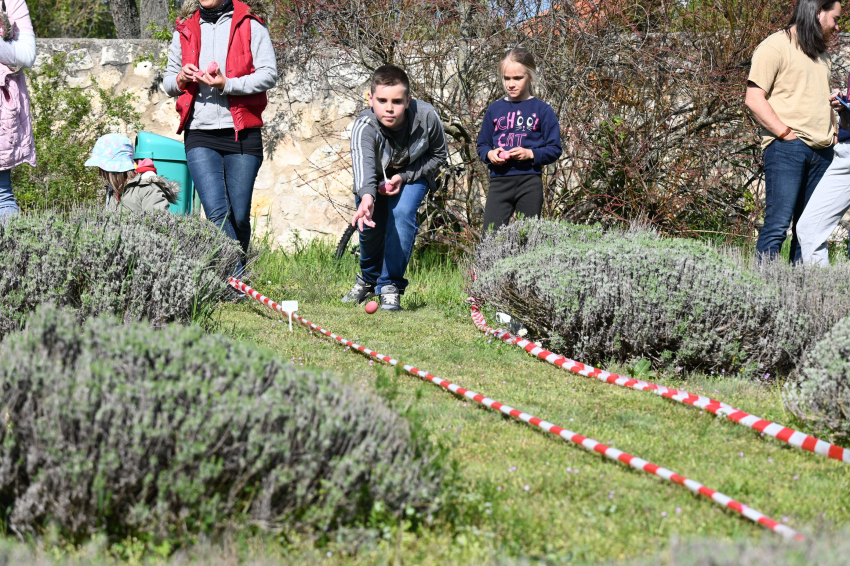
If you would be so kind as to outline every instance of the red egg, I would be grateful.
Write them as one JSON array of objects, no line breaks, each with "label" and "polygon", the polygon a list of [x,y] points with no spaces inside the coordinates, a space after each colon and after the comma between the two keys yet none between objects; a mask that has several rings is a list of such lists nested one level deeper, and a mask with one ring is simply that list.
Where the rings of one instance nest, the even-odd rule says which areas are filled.
[{"label": "red egg", "polygon": [[214,61],[207,66],[206,73],[212,76],[215,76],[218,72],[219,68],[218,64]]},{"label": "red egg", "polygon": [[499,158],[505,160],[512,158],[509,152],[504,150],[500,150],[499,154]]},{"label": "red egg", "polygon": [[366,313],[371,314],[375,313],[378,309],[379,305],[376,301],[370,301],[365,305],[365,309]]},{"label": "red egg", "polygon": [[380,183],[379,184],[379,188],[378,190],[380,194],[386,194],[394,189],[392,183],[386,182],[382,182]]}]

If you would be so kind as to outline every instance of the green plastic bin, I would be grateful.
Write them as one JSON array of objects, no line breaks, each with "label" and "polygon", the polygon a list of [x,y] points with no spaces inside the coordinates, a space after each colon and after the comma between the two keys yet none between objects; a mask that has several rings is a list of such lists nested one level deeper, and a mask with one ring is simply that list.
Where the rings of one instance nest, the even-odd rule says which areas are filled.
[{"label": "green plastic bin", "polygon": [[180,215],[188,215],[193,211],[194,191],[193,182],[188,169],[184,145],[182,142],[152,133],[143,131],[138,133],[135,144],[135,159],[151,158],[157,169],[157,174],[170,180],[178,182],[181,187],[177,203],[169,205],[169,212]]}]

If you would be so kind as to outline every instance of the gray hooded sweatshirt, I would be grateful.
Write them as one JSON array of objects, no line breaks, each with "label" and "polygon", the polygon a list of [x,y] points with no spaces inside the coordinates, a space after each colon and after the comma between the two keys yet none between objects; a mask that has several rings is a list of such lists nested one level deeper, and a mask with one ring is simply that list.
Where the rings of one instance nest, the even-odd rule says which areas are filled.
[{"label": "gray hooded sweatshirt", "polygon": [[[414,99],[410,103],[406,113],[407,122],[404,127],[410,129],[407,146],[409,151],[409,164],[397,171],[405,184],[425,178],[431,191],[435,188],[437,172],[448,159],[446,140],[442,124],[435,110],[430,104]],[[388,140],[381,125],[372,109],[368,108],[359,114],[354,123],[351,138],[351,152],[354,175],[354,192],[362,198],[366,194],[376,196],[379,181],[383,181],[384,170],[389,169],[392,156],[392,142]]]},{"label": "gray hooded sweatshirt", "polygon": [[[234,128],[227,95],[246,95],[264,92],[275,86],[277,76],[276,57],[267,27],[252,18],[251,22],[251,50],[255,72],[239,78],[228,78],[223,91],[200,83],[194,103],[192,116],[186,128],[201,130],[225,129]],[[226,63],[233,12],[221,16],[215,24],[200,20],[201,38],[201,48],[198,67],[204,71],[213,60],[223,69]],[[182,67],[182,52],[179,33],[175,31],[170,47],[167,66],[163,78],[163,88],[170,97],[177,97],[182,93],[177,84],[176,78]],[[190,17],[199,7],[199,0],[186,0],[178,16],[181,20]],[[252,12],[265,19],[265,0],[247,0]]]}]

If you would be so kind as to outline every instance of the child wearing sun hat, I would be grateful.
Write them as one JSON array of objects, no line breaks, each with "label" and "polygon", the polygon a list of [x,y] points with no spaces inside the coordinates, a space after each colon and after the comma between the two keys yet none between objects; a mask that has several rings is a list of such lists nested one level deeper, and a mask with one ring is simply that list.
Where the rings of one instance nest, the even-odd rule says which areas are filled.
[{"label": "child wearing sun hat", "polygon": [[110,195],[115,197],[114,207],[122,207],[134,212],[140,212],[156,210],[168,210],[168,206],[177,202],[180,187],[179,183],[157,176],[156,168],[150,159],[141,160],[137,163],[133,160],[134,148],[129,138],[120,134],[107,134],[98,139],[93,149],[91,157],[85,162],[85,166],[98,167],[100,176],[107,184]]}]

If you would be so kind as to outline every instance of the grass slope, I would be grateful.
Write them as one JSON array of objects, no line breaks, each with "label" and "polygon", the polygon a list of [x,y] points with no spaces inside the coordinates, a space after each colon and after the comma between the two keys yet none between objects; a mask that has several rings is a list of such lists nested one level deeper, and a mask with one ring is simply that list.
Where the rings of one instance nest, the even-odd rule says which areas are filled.
[{"label": "grass slope", "polygon": [[[709,414],[649,394],[626,390],[568,373],[534,359],[516,347],[487,340],[472,324],[463,302],[461,271],[454,264],[427,257],[412,266],[410,287],[403,303],[408,312],[366,315],[361,308],[339,304],[357,269],[353,258],[334,264],[329,248],[314,245],[290,254],[267,254],[257,265],[256,288],[273,299],[299,299],[304,317],[340,335],[544,419],[696,479],[806,533],[850,520],[850,467],[799,450]],[[450,446],[450,455],[460,463],[461,486],[447,513],[425,534],[402,539],[406,563],[437,563],[452,556],[461,561],[482,559],[495,548],[512,554],[589,561],[647,556],[673,537],[774,537],[748,521],[678,487],[588,453],[522,423],[516,422],[405,374],[401,375],[301,328],[290,332],[273,314],[252,301],[226,308],[220,322],[224,331],[271,347],[293,363],[336,369],[363,388],[372,389],[387,376],[399,407],[415,406],[421,432]],[[655,378],[660,383],[706,393],[756,415],[790,425],[793,417],[784,410],[777,387],[692,374],[681,380],[666,375]]]},{"label": "grass slope", "polygon": [[[416,532],[387,520],[377,520],[361,532],[338,532],[327,542],[297,535],[244,531],[211,546],[202,542],[165,559],[171,548],[153,548],[136,539],[105,546],[101,539],[82,549],[47,540],[43,551],[18,545],[0,547],[0,562],[100,566],[108,564],[308,564],[488,564],[504,566],[542,562],[549,564],[618,563],[711,565],[842,563],[847,536],[839,527],[850,521],[850,466],[818,457],[724,420],[654,395],[627,390],[568,373],[530,357],[520,349],[484,337],[471,322],[462,291],[464,266],[436,255],[416,256],[408,276],[412,282],[402,303],[407,312],[366,315],[361,307],[341,305],[339,299],[350,287],[357,268],[353,256],[336,263],[329,245],[308,245],[291,254],[265,252],[254,267],[253,285],[273,300],[298,299],[304,317],[340,335],[544,419],[696,479],[810,535],[822,537],[811,546],[788,546],[764,529],[680,487],[591,454],[528,425],[513,420],[346,349],[298,326],[292,330],[271,312],[251,300],[225,307],[218,321],[219,331],[271,347],[292,364],[334,369],[352,383],[385,396],[413,420],[420,433],[447,447],[449,457],[457,462],[458,476],[448,484],[444,510]],[[713,376],[647,377],[661,383],[706,393],[765,418],[793,426],[792,417],[782,407],[778,387]],[[698,539],[692,547],[675,541]],[[827,559],[823,547],[838,549]],[[623,373],[628,367],[608,366]]]}]

